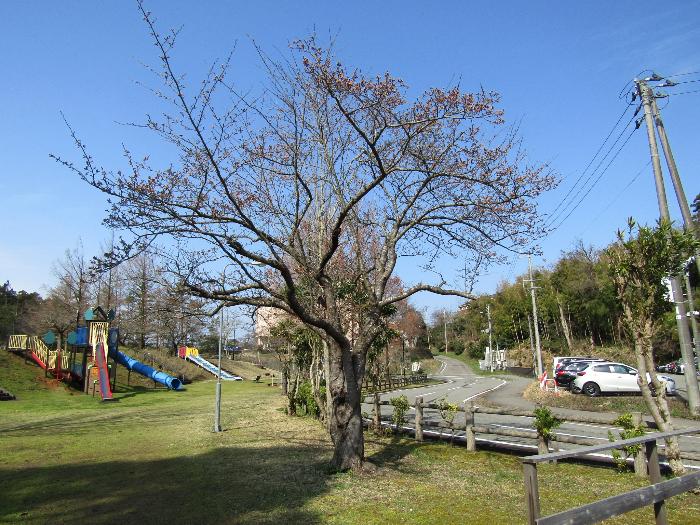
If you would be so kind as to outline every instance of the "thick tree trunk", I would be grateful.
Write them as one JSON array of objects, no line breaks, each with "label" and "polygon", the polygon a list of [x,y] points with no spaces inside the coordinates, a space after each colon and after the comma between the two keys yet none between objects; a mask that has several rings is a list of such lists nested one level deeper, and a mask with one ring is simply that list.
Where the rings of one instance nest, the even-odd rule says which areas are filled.
[{"label": "thick tree trunk", "polygon": [[361,383],[361,368],[349,345],[345,349],[332,342],[329,346],[329,368],[330,373],[327,388],[330,394],[331,400],[329,411],[329,430],[335,448],[331,466],[340,471],[352,469],[357,470],[362,468],[364,455],[364,440],[360,401]]}]

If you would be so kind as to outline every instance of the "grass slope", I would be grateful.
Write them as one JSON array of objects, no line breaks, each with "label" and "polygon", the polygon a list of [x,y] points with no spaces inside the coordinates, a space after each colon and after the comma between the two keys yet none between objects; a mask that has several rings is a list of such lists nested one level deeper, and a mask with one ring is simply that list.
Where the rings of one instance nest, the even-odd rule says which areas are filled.
[{"label": "grass slope", "polygon": [[[212,434],[213,381],[190,384],[186,392],[177,393],[141,385],[117,389],[118,402],[106,403],[42,380],[43,372],[18,358],[0,352],[0,384],[18,394],[19,400],[0,403],[0,523],[199,523],[328,523],[332,524],[441,523],[524,523],[522,467],[515,456],[484,452],[467,453],[464,449],[436,444],[417,445],[404,439],[367,435],[366,455],[377,468],[368,474],[330,474],[326,467],[333,450],[320,423],[304,418],[289,418],[281,411],[284,401],[275,388],[250,382],[224,383],[222,421],[225,432]],[[643,485],[644,481],[607,469],[560,464],[542,466],[540,476],[543,512],[553,512]],[[669,512],[672,523],[700,523],[700,499],[690,494],[671,500]],[[650,523],[653,510],[647,507],[612,523]]]}]

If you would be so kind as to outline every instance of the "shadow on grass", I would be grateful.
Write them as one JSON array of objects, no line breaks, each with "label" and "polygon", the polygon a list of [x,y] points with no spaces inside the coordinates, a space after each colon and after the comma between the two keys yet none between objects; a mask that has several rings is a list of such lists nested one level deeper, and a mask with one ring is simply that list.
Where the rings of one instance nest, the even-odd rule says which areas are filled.
[{"label": "shadow on grass", "polygon": [[409,472],[412,468],[401,461],[422,445],[412,440],[408,440],[392,433],[390,443],[380,442],[378,437],[365,434],[366,443],[373,442],[379,444],[381,448],[372,454],[366,456],[366,460],[377,467],[391,469],[400,472]]},{"label": "shadow on grass", "polygon": [[0,522],[45,523],[198,523],[319,523],[321,516],[302,507],[307,501],[326,492],[329,478],[325,473],[328,459],[326,449],[304,446],[285,446],[265,448],[221,448],[204,454],[140,462],[128,459],[101,463],[73,463],[48,467],[0,469],[3,486],[0,502]]}]

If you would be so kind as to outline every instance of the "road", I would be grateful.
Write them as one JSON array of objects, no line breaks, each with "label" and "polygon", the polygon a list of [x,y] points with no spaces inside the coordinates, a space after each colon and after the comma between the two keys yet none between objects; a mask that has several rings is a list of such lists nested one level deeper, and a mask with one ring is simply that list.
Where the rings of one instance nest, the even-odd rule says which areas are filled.
[{"label": "road", "polygon": [[[524,409],[534,409],[534,404],[522,398],[520,394],[528,381],[515,376],[478,376],[464,363],[453,358],[438,356],[442,368],[430,377],[444,382],[440,384],[397,390],[379,396],[385,402],[404,393],[411,404],[415,404],[416,397],[422,396],[424,402],[436,402],[443,399],[458,405],[471,402],[478,406],[481,399],[487,398],[490,402],[504,407]],[[603,443],[609,441],[608,432],[612,431],[616,436],[619,429],[610,425],[567,422],[555,430],[556,434],[590,438]],[[485,424],[515,429],[532,430],[533,418],[516,416],[494,415],[477,413],[474,420],[477,425]],[[477,440],[487,441],[496,445],[506,443],[525,450],[536,450],[533,440],[518,438],[478,434]],[[700,454],[700,435],[681,437],[681,450]],[[425,423],[434,425],[445,424],[438,410],[424,409]],[[453,424],[454,428],[464,428],[464,413],[457,412]],[[389,418],[392,412],[392,406],[381,406],[383,419]],[[579,445],[553,443],[560,450],[576,449]],[[408,426],[413,426],[415,410],[411,408],[406,417]],[[678,421],[676,426],[681,427],[700,426],[696,422]],[[371,402],[363,405],[363,412],[371,413],[373,409]],[[463,436],[463,431],[456,431],[455,436]]]},{"label": "road", "polygon": [[464,403],[476,398],[480,395],[498,388],[504,385],[507,381],[494,377],[487,377],[477,376],[464,362],[451,358],[439,356],[434,358],[442,363],[439,371],[430,377],[445,382],[424,387],[397,390],[380,395],[382,401],[404,394],[409,400],[410,404],[414,404],[416,396],[422,396],[424,402],[433,402],[445,398],[451,403]]}]

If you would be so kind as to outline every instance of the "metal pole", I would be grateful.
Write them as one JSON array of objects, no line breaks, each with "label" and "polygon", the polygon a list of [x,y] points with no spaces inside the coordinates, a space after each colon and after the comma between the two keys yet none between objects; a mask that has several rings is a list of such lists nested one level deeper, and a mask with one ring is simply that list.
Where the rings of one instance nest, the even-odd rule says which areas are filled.
[{"label": "metal pole", "polygon": [[218,357],[218,374],[215,389],[215,407],[214,432],[221,432],[220,416],[221,408],[221,364],[222,348],[223,326],[223,305],[220,313],[219,334]]},{"label": "metal pole", "polygon": [[530,283],[531,299],[532,303],[534,327],[537,364],[537,373],[538,377],[542,375],[543,371],[541,348],[537,312],[534,281],[532,275],[531,255],[528,254],[529,279]]},{"label": "metal pole", "polygon": [[[680,281],[677,276],[671,276],[670,280],[672,300],[675,305],[681,355],[684,362],[684,374],[686,382],[689,408],[694,415],[700,415],[700,389],[697,381],[693,350],[691,346],[686,308],[683,299]],[[652,111],[653,94],[645,81],[634,79],[644,107],[645,119],[657,193],[657,198],[661,219],[670,223],[670,217],[666,197],[663,178],[654,129],[654,123]]]},{"label": "metal pole", "polygon": [[448,349],[447,329],[447,313],[443,311],[444,319],[444,329],[445,349],[445,353],[447,353]]},{"label": "metal pole", "polygon": [[[531,351],[531,354],[533,358],[533,363],[537,362],[536,361],[536,355],[533,338],[533,332],[531,318],[530,314],[528,312],[527,318],[528,316],[528,325],[529,339]],[[532,369],[536,368],[534,365]]]},{"label": "metal pole", "polygon": [[402,332],[402,375],[404,378],[406,374],[405,371],[405,336]]},{"label": "metal pole", "polygon": [[490,371],[492,372],[494,371],[493,362],[492,335],[492,326],[491,319],[490,304],[487,304],[487,311],[488,327],[489,349],[489,363],[488,363]]},{"label": "metal pole", "polygon": [[685,272],[685,280],[690,323],[693,335],[694,352],[700,356],[700,337],[698,333],[698,326],[695,317],[695,308],[691,285],[689,277],[689,272]]}]

